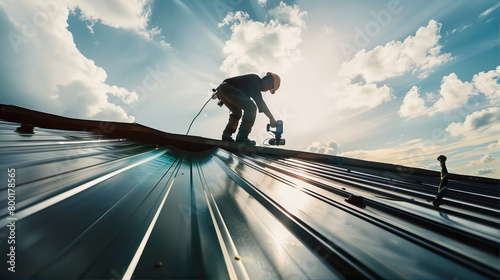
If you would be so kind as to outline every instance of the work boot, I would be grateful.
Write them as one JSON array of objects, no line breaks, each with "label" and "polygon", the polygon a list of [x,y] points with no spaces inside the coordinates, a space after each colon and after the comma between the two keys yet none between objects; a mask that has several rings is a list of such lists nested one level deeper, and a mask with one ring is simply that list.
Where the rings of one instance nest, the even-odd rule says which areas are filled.
[{"label": "work boot", "polygon": [[230,134],[225,134],[223,133],[222,137],[222,141],[231,142],[235,142],[231,136]]},{"label": "work boot", "polygon": [[248,137],[242,138],[238,138],[237,136],[236,142],[239,143],[243,143],[243,144],[255,146],[256,144],[256,142],[247,138]]},{"label": "work boot", "polygon": [[440,199],[439,201],[437,198],[433,200],[432,203],[435,207],[439,207],[440,203]]}]

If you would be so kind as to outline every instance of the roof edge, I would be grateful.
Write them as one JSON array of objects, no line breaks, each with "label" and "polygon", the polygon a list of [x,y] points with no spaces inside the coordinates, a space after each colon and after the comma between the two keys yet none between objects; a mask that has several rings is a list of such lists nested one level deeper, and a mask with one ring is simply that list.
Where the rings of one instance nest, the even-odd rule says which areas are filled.
[{"label": "roof edge", "polygon": [[[256,147],[257,153],[260,154],[264,154],[277,155],[285,157],[293,157],[301,159],[349,167],[357,167],[374,169],[408,175],[418,175],[435,177],[440,178],[440,172],[421,168],[404,166],[402,165],[370,161],[345,157],[299,151],[288,150],[272,148]],[[496,184],[500,186],[500,179],[491,178],[460,174],[449,173],[450,177],[449,178],[454,180],[478,182],[492,184]]]},{"label": "roof edge", "polygon": [[[400,165],[370,161],[330,155],[268,147],[251,146],[195,136],[168,133],[139,124],[108,121],[88,120],[64,117],[11,105],[0,104],[0,119],[21,124],[28,124],[39,127],[52,129],[90,131],[99,135],[103,135],[114,138],[125,138],[139,142],[161,146],[173,146],[178,149],[198,152],[218,148],[224,149],[245,154],[274,155],[274,156],[291,157],[344,166],[368,168],[411,175],[419,175],[440,177],[440,173],[436,171]],[[487,183],[500,185],[500,179],[450,173],[450,179]]]}]

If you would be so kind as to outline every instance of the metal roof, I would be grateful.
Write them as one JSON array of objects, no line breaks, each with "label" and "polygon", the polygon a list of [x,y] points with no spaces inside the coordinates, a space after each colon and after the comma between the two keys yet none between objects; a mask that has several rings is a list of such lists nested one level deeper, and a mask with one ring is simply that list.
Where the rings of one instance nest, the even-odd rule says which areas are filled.
[{"label": "metal roof", "polygon": [[[280,149],[241,146],[210,139],[165,133],[139,125],[69,119],[12,106],[0,105],[0,153],[1,179],[4,184],[0,188],[0,232],[1,278],[170,279],[266,279],[409,278],[490,279],[500,277],[499,262],[500,225],[499,208],[499,180],[453,174],[448,183],[449,190],[440,207],[434,207],[429,201],[436,195],[440,173],[401,166]],[[21,124],[33,124],[36,130],[33,134],[15,132]],[[15,264],[9,263],[13,251]],[[13,178],[16,186],[7,184]],[[7,270],[14,264],[15,272]]]}]

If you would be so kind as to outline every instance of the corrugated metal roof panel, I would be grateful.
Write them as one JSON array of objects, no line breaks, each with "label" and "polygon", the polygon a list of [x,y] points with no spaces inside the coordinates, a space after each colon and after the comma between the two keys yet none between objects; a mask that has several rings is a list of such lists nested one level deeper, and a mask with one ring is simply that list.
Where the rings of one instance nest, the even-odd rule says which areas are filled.
[{"label": "corrugated metal roof panel", "polygon": [[[499,278],[499,180],[469,180],[465,177],[456,177],[449,182],[449,191],[442,206],[436,208],[428,201],[435,196],[439,178],[433,173],[408,173],[389,168],[370,168],[369,164],[346,164],[347,159],[299,156],[289,151],[236,148],[214,145],[196,152],[97,135],[91,132],[38,128],[35,134],[20,134],[13,131],[20,124],[2,122],[0,128],[0,160],[2,181],[7,182],[9,175],[15,175],[15,193],[10,192],[6,182],[0,191],[0,250],[5,266],[0,272],[1,278],[135,278],[188,279],[192,278],[245,279],[427,278],[463,278],[468,279]],[[15,273],[8,271],[10,247],[9,240],[15,239]],[[347,202],[349,196],[363,198],[358,205]],[[9,201],[15,201],[15,209],[9,209]]]}]

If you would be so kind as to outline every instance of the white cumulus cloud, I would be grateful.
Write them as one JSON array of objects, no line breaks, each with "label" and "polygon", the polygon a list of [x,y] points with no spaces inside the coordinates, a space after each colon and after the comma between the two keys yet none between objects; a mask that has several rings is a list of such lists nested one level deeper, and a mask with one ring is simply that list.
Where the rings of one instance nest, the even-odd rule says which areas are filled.
[{"label": "white cumulus cloud", "polygon": [[459,79],[455,73],[452,73],[447,76],[443,77],[441,86],[440,91],[441,98],[430,108],[430,113],[431,115],[436,113],[450,111],[454,109],[459,108],[465,104],[468,100],[470,96],[477,94],[474,89],[473,85],[467,82],[463,82]]},{"label": "white cumulus cloud", "polygon": [[464,123],[458,123],[454,122],[449,125],[445,130],[453,136],[466,135],[473,134],[479,132],[496,131],[500,131],[500,107],[494,107],[474,112],[466,117]]},{"label": "white cumulus cloud", "polygon": [[410,118],[420,116],[426,114],[428,109],[425,105],[425,101],[419,95],[419,89],[417,86],[413,86],[410,90],[405,97],[398,113],[401,117]]},{"label": "white cumulus cloud", "polygon": [[481,72],[477,74],[473,77],[472,81],[477,90],[483,94],[493,103],[500,103],[500,84],[498,83],[500,76],[500,65],[496,69],[485,72]]},{"label": "white cumulus cloud", "polygon": [[439,44],[441,24],[432,19],[426,27],[420,27],[416,32],[415,36],[409,36],[403,41],[392,41],[383,46],[378,46],[371,51],[361,50],[349,61],[342,64],[340,75],[353,78],[361,74],[368,83],[378,82],[402,75],[410,71],[416,72],[419,71],[421,76],[425,76],[437,66],[449,61],[452,56],[448,53],[441,54],[442,45]]},{"label": "white cumulus cloud", "polygon": [[68,7],[72,10],[79,8],[81,12],[81,17],[86,20],[90,21],[92,25],[98,22],[108,26],[134,31],[149,39],[151,35],[157,34],[159,30],[155,28],[148,30],[148,23],[151,12],[147,4],[147,0],[109,0],[105,1],[85,0],[69,0],[60,2],[67,2]]},{"label": "white cumulus cloud", "polygon": [[459,79],[455,73],[442,77],[440,89],[437,95],[439,99],[431,106],[427,107],[424,103],[430,103],[432,98],[427,97],[427,100],[420,96],[419,88],[414,86],[407,92],[399,111],[400,116],[409,119],[425,115],[431,116],[439,113],[448,112],[464,106],[472,97],[482,93],[493,104],[500,102],[500,84],[497,83],[500,76],[500,66],[493,70],[486,72],[481,72],[477,74],[472,78],[472,82],[465,82]]},{"label": "white cumulus cloud", "polygon": [[301,11],[297,5],[289,6],[282,2],[281,1],[279,6],[269,11],[269,15],[274,18],[278,20],[282,24],[287,24],[293,26],[299,27],[301,29],[306,29],[306,26],[304,18],[308,12]]},{"label": "white cumulus cloud", "polygon": [[340,144],[334,140],[330,140],[330,141],[326,143],[319,142],[314,142],[306,148],[306,151],[315,153],[324,154],[334,155],[338,155],[341,153],[340,150]]},{"label": "white cumulus cloud", "polygon": [[[352,59],[343,63],[337,74],[340,78],[324,88],[323,94],[332,97],[337,107],[346,109],[367,108],[373,108],[383,103],[394,99],[391,88],[387,85],[379,85],[380,82],[411,72],[419,74],[420,78],[428,75],[434,68],[451,60],[451,54],[441,52],[442,45],[439,44],[441,24],[432,19],[427,25],[419,28],[414,36],[408,36],[404,41],[392,41],[383,46],[378,46],[369,51],[363,49],[356,53]],[[412,89],[399,114],[404,117],[410,117],[426,104],[418,96],[418,89]]]},{"label": "white cumulus cloud", "polygon": [[288,6],[282,2],[279,6],[269,11],[269,15],[272,19],[268,22],[261,22],[250,20],[249,15],[241,11],[228,13],[222,22],[219,27],[229,25],[232,31],[232,36],[225,44],[223,51],[225,58],[220,68],[224,72],[228,75],[232,76],[249,73],[260,73],[264,69],[270,69],[266,71],[282,72],[287,69],[294,62],[300,59],[300,53],[298,46],[302,39],[302,33],[306,26],[305,21],[306,12],[301,11],[297,5]]},{"label": "white cumulus cloud", "polygon": [[473,160],[466,164],[467,167],[469,167],[482,164],[488,163],[494,161],[495,159],[491,154],[487,154],[477,160]]},{"label": "white cumulus cloud", "polygon": [[77,49],[71,32],[67,29],[70,10],[80,7],[84,18],[94,21],[100,20],[103,24],[145,33],[149,12],[145,7],[145,1],[56,1],[17,1],[0,1],[0,6],[9,18],[12,30],[8,36],[12,50],[17,55],[9,58],[8,62],[4,61],[0,63],[12,63],[22,65],[23,69],[23,76],[19,78],[19,84],[29,80],[29,86],[32,92],[18,92],[26,100],[38,100],[27,104],[15,104],[22,106],[28,106],[34,109],[42,108],[56,114],[63,114],[70,117],[133,122],[135,117],[129,115],[122,107],[109,101],[111,96],[123,104],[132,104],[138,101],[137,93],[118,86],[108,84],[105,70],[86,57]]},{"label": "white cumulus cloud", "polygon": [[258,2],[261,6],[265,6],[267,4],[267,0],[258,0]]},{"label": "white cumulus cloud", "polygon": [[483,175],[496,173],[497,169],[491,168],[480,168],[480,169],[473,171],[473,175]]}]

